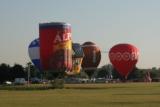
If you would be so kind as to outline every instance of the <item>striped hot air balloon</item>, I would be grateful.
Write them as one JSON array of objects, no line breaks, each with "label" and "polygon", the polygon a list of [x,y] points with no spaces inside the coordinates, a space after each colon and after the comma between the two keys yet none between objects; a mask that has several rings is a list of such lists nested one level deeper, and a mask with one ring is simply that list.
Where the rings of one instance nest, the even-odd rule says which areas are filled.
[{"label": "striped hot air balloon", "polygon": [[28,50],[29,56],[32,62],[36,67],[37,68],[40,70],[41,68],[40,59],[40,55],[39,42],[39,38],[38,38],[34,40],[30,43],[30,44],[28,48]]},{"label": "striped hot air balloon", "polygon": [[82,63],[82,67],[88,75],[90,78],[98,66],[101,60],[101,53],[100,48],[94,43],[89,41],[87,42],[86,42],[82,44],[82,48],[84,52],[84,57]]}]

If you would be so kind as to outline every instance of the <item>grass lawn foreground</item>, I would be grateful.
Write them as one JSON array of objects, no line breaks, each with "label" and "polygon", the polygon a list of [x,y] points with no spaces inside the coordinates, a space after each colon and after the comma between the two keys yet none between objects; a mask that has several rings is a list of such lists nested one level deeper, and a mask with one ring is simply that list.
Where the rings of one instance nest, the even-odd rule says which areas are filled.
[{"label": "grass lawn foreground", "polygon": [[0,106],[3,107],[160,107],[160,83],[117,83],[115,84],[65,84],[65,88],[63,89],[59,89],[39,90],[0,90]]}]

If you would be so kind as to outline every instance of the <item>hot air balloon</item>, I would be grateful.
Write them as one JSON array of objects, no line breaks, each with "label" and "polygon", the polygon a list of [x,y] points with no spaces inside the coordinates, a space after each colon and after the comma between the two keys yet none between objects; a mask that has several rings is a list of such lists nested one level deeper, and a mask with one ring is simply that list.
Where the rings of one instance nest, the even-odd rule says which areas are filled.
[{"label": "hot air balloon", "polygon": [[37,69],[38,68],[40,71],[41,69],[40,59],[39,48],[39,39],[36,39],[32,41],[29,46],[28,49],[29,56],[31,60]]},{"label": "hot air balloon", "polygon": [[[66,71],[66,74],[69,75],[75,75],[80,73],[82,61],[84,56],[83,50],[80,44],[78,43],[72,43],[72,65],[73,65],[71,70],[70,71]],[[39,55],[40,54],[39,49],[40,51],[39,46],[39,38],[34,40],[30,43],[28,51],[29,53],[30,58],[34,64],[38,69],[41,69],[41,67]]]},{"label": "hot air balloon", "polygon": [[80,73],[82,61],[84,56],[83,50],[80,44],[78,43],[72,43],[72,70],[65,72],[69,75],[75,75]]},{"label": "hot air balloon", "polygon": [[129,74],[134,68],[138,60],[139,52],[139,50],[134,46],[130,44],[118,44],[114,46],[110,49],[109,53],[109,57],[110,61],[111,62],[113,66],[123,78],[127,79],[127,78]]},{"label": "hot air balloon", "polygon": [[88,75],[90,78],[91,76],[94,72],[95,70],[98,66],[100,62],[101,58],[101,53],[100,49],[95,43],[91,42],[84,42],[86,43],[82,44],[82,46],[84,53],[84,57],[82,63],[82,67]]},{"label": "hot air balloon", "polygon": [[50,23],[43,23],[39,25],[39,29],[40,45],[40,57],[41,61],[42,69],[46,71],[59,72],[63,72],[71,70],[72,66],[72,49],[71,32],[71,25],[67,23],[59,22],[54,22]]}]

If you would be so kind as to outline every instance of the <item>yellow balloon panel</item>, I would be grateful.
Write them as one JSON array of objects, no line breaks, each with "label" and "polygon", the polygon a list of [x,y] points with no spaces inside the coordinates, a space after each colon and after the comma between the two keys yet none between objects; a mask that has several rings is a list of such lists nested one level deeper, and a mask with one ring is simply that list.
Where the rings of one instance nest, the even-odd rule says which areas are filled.
[{"label": "yellow balloon panel", "polygon": [[79,74],[81,69],[81,66],[83,58],[73,58],[72,61],[72,70],[65,73],[69,74],[67,75],[72,75]]}]

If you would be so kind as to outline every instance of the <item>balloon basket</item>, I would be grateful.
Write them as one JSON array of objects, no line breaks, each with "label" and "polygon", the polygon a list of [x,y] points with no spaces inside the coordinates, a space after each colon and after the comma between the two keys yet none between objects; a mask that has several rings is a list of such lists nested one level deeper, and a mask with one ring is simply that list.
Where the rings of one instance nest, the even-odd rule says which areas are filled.
[{"label": "balloon basket", "polygon": [[87,75],[89,79],[91,79],[95,71],[96,70],[85,70],[85,72]]},{"label": "balloon basket", "polygon": [[53,89],[60,89],[64,88],[64,72],[62,71],[61,71],[57,72],[57,73],[54,77],[52,74],[52,81],[50,82]]},{"label": "balloon basket", "polygon": [[128,80],[126,76],[120,76],[120,80],[122,83],[126,83]]}]

